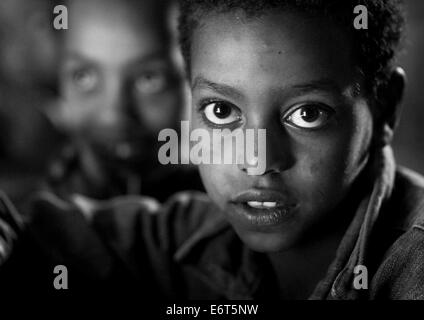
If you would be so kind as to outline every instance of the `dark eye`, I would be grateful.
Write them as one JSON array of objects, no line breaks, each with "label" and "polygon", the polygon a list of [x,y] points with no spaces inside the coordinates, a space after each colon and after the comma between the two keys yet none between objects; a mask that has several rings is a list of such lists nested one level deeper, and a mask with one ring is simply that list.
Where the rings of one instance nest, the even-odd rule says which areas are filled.
[{"label": "dark eye", "polygon": [[72,75],[72,80],[77,89],[83,92],[88,92],[93,90],[98,86],[99,82],[99,76],[98,74],[95,70],[87,68],[89,69],[82,69],[74,71]]},{"label": "dark eye", "polygon": [[236,108],[230,104],[222,102],[215,102],[205,105],[203,112],[206,119],[214,124],[221,125],[225,125],[230,124],[236,122],[240,120],[240,115]]},{"label": "dark eye", "polygon": [[138,93],[142,95],[147,95],[159,93],[165,90],[168,84],[168,78],[166,74],[162,72],[149,72],[141,75],[136,78],[135,83],[135,88]]},{"label": "dark eye", "polygon": [[299,128],[312,129],[317,129],[322,127],[328,122],[332,115],[333,115],[334,111],[328,107],[318,104],[306,104],[298,107],[291,111],[286,115],[284,117],[283,121],[294,126]]}]

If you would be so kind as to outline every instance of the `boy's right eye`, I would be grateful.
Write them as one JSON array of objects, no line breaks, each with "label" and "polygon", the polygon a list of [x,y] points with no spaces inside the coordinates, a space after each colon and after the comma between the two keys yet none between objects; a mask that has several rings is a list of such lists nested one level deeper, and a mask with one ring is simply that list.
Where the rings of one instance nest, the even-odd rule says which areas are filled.
[{"label": "boy's right eye", "polygon": [[79,91],[84,92],[88,92],[92,91],[97,87],[99,82],[99,78],[98,74],[95,70],[87,68],[83,69],[79,69],[72,72],[71,79],[73,84]]},{"label": "boy's right eye", "polygon": [[240,111],[236,107],[229,103],[225,102],[220,102],[212,102],[204,105],[202,109],[203,114],[207,121],[208,121],[215,125],[228,125],[233,124],[241,120]]}]

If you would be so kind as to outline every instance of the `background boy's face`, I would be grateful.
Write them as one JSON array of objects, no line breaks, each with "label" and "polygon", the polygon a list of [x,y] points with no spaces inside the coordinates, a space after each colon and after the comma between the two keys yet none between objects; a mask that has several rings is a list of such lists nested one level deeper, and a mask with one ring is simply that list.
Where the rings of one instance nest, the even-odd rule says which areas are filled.
[{"label": "background boy's face", "polygon": [[63,102],[62,109],[66,127],[105,159],[117,159],[138,164],[151,163],[157,158],[157,134],[161,129],[175,127],[183,107],[183,82],[174,39],[171,40],[167,21],[159,19],[159,15],[153,13],[153,1],[101,1],[94,0],[86,1],[70,1],[69,14],[69,30],[64,32],[63,59],[61,74],[61,86]]},{"label": "background boy's face", "polygon": [[336,216],[345,213],[333,211],[345,197],[352,183],[367,162],[373,127],[372,114],[364,99],[355,95],[355,87],[359,79],[350,56],[351,48],[348,36],[323,18],[313,18],[297,13],[265,14],[259,18],[247,19],[241,14],[209,15],[194,32],[191,53],[191,81],[193,96],[193,128],[217,128],[261,128],[267,130],[266,172],[259,176],[248,175],[244,169],[235,165],[201,165],[200,170],[206,189],[214,201],[221,206],[240,237],[252,248],[261,251],[273,251],[289,248],[305,238],[309,232],[319,228],[318,223],[324,221],[331,223]]}]

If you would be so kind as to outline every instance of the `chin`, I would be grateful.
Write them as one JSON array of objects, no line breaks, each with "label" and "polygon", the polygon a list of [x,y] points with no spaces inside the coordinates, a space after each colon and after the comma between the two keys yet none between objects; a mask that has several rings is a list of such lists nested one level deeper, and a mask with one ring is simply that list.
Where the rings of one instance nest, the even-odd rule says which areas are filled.
[{"label": "chin", "polygon": [[294,247],[297,242],[297,237],[291,234],[283,233],[274,233],[252,232],[240,232],[236,231],[243,242],[246,245],[251,249],[258,252],[268,253],[284,251]]}]

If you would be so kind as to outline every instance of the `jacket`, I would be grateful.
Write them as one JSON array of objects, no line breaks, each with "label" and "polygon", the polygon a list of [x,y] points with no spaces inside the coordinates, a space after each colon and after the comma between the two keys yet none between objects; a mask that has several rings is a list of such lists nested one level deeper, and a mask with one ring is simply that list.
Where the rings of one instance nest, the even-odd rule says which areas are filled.
[{"label": "jacket", "polygon": [[[78,292],[87,292],[100,289],[116,292],[132,292],[150,299],[160,298],[173,299],[245,299],[268,300],[277,296],[276,278],[266,254],[255,252],[246,247],[223,217],[222,212],[202,193],[179,193],[162,206],[152,199],[140,197],[120,197],[102,203],[83,198],[75,198],[70,202],[61,201],[49,193],[39,195],[33,206],[23,233],[27,243],[31,243],[32,249],[25,249],[27,245],[17,244],[18,248],[0,272],[0,279],[14,279],[13,274],[19,270],[18,264],[25,265],[21,260],[31,260],[33,273],[23,280],[27,284],[33,281],[33,290],[41,288],[54,292],[52,281],[54,265],[64,265],[69,269],[69,287]],[[309,298],[315,300],[396,299],[424,299],[424,178],[413,172],[402,168],[396,168],[390,148],[381,151],[375,166],[376,173],[371,192],[361,202],[341,242],[324,278],[318,284]],[[365,288],[355,288],[356,266],[366,266],[368,283]],[[34,266],[34,260],[43,261],[38,267]]]}]

